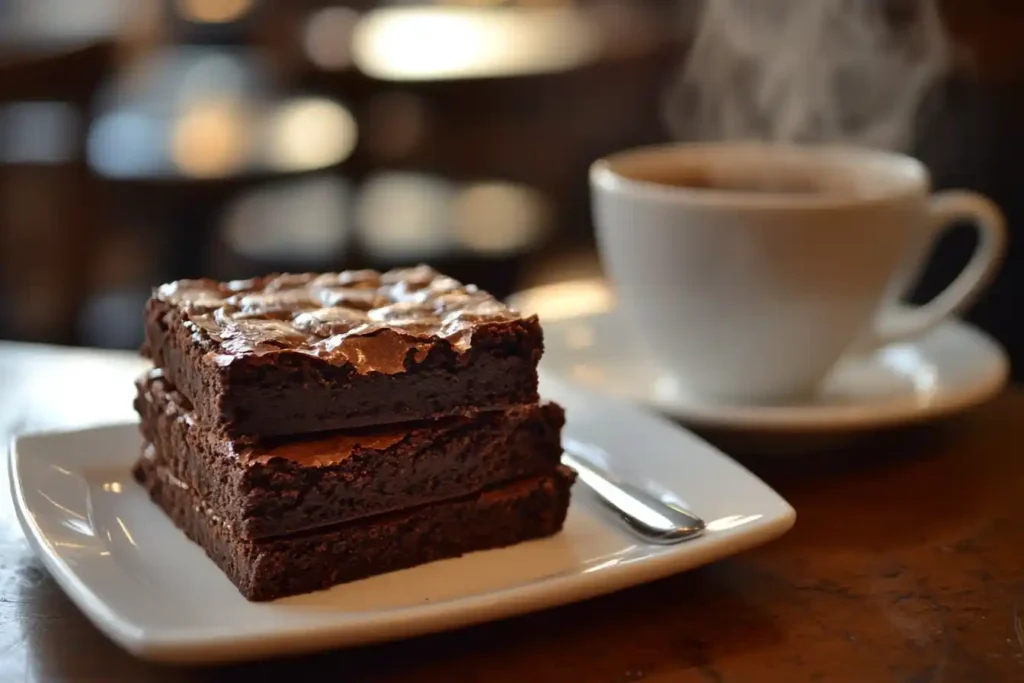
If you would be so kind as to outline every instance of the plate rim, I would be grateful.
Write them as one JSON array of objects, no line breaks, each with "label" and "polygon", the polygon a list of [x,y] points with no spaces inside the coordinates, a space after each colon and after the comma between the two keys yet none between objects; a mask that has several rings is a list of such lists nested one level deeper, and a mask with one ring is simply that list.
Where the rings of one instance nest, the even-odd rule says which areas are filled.
[{"label": "plate rim", "polygon": [[[149,629],[127,617],[101,598],[84,578],[70,566],[58,549],[48,544],[25,494],[23,455],[36,440],[52,438],[71,439],[82,433],[134,428],[136,423],[121,422],[78,429],[21,434],[13,438],[8,457],[11,493],[18,520],[32,548],[64,593],[102,633],[133,655],[145,660],[181,664],[206,664],[245,661],[358,646],[428,634],[521,615],[605,595],[692,569],[770,542],[785,534],[796,522],[796,511],[778,492],[740,464],[732,461],[744,474],[757,482],[771,498],[774,515],[732,531],[714,542],[680,552],[669,552],[588,575],[575,573],[539,578],[523,583],[431,604],[400,608],[401,622],[388,610],[376,610],[343,620],[323,614],[284,629],[229,633],[223,625],[202,629]],[[709,448],[718,458],[732,459],[684,428],[670,425]],[[87,463],[73,473],[84,480]],[[111,467],[121,458],[111,455]],[[661,416],[648,414],[656,420],[665,421]]]},{"label": "plate rim", "polygon": [[109,607],[68,564],[56,550],[44,542],[44,535],[25,501],[23,485],[19,475],[20,445],[23,441],[30,441],[41,437],[60,436],[110,427],[91,427],[79,429],[52,431],[42,431],[16,435],[10,441],[7,460],[9,488],[16,517],[27,541],[50,575],[72,603],[85,614],[89,621],[108,637],[132,653],[138,652],[145,639],[142,631],[134,626],[130,626]]}]

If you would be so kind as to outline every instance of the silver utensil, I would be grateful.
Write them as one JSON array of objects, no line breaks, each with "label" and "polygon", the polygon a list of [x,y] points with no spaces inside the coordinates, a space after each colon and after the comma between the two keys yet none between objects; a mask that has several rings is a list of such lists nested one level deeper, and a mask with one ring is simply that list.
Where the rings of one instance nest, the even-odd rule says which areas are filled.
[{"label": "silver utensil", "polygon": [[561,462],[575,471],[579,480],[586,484],[604,504],[616,512],[631,529],[647,541],[658,544],[674,544],[695,538],[705,531],[705,522],[694,513],[663,501],[640,488],[625,482],[618,481],[610,474],[602,471],[596,466],[583,461],[567,451],[563,451]]}]

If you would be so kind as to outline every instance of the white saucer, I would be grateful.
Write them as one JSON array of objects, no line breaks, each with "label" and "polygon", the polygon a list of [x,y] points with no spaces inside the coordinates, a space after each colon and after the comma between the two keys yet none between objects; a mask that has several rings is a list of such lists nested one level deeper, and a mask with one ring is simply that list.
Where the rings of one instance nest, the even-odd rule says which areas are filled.
[{"label": "white saucer", "polygon": [[803,404],[755,406],[710,403],[686,394],[675,380],[663,373],[642,349],[615,310],[612,293],[601,280],[583,280],[531,289],[514,296],[511,303],[522,311],[540,314],[545,333],[545,353],[542,366],[546,374],[651,407],[697,428],[770,432],[859,432],[919,423],[954,414],[988,400],[1006,385],[1010,366],[1004,350],[985,334],[961,321],[951,321],[914,343],[894,345],[871,356],[844,361],[827,382],[818,398]]},{"label": "white saucer", "polygon": [[[541,394],[567,407],[565,438],[585,456],[661,497],[670,497],[699,513],[709,524],[705,536],[675,546],[651,545],[628,533],[621,522],[576,485],[564,531],[550,538],[423,565],[318,592],[267,603],[248,603],[196,544],[191,543],[148,498],[129,472],[141,446],[137,425],[129,424],[17,438],[9,460],[12,493],[18,518],[34,550],[73,602],[109,637],[141,658],[189,664],[254,659],[402,638],[507,617],[608,593],[705,564],[771,540],[791,528],[796,513],[781,497],[747,470],[672,422],[633,406],[543,377]],[[133,374],[126,375],[123,386],[130,387]]]}]

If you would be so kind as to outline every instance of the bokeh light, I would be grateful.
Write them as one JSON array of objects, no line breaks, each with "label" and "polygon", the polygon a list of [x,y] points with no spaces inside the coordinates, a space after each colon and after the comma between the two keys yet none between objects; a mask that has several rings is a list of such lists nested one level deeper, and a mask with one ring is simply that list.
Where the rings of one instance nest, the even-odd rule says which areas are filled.
[{"label": "bokeh light", "polygon": [[489,8],[436,6],[432,7],[396,7],[373,10],[357,24],[353,38],[353,58],[360,69],[371,76],[385,80],[431,80],[491,77],[554,72],[572,69],[593,59],[598,52],[600,41],[599,29],[582,12],[568,8],[527,8],[523,7]]},{"label": "bokeh light", "polygon": [[323,98],[308,97],[286,101],[271,113],[268,119],[266,135],[266,160],[269,167],[287,171],[301,171],[325,167],[339,163],[350,155],[357,143],[357,125],[351,113],[339,103]]}]

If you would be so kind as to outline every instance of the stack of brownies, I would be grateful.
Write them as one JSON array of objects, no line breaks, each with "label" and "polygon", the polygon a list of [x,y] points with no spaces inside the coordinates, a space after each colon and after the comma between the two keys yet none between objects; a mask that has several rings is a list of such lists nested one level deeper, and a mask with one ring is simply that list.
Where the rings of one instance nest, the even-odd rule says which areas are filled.
[{"label": "stack of brownies", "polygon": [[137,409],[145,444],[134,475],[177,526],[200,545],[249,600],[269,600],[486,548],[504,546],[557,533],[565,520],[573,474],[559,464],[563,409],[538,400],[536,367],[544,346],[538,319],[519,315],[487,294],[422,266],[403,270],[279,275],[242,281],[184,280],[158,287],[147,304],[145,353],[155,367],[138,381]]}]

